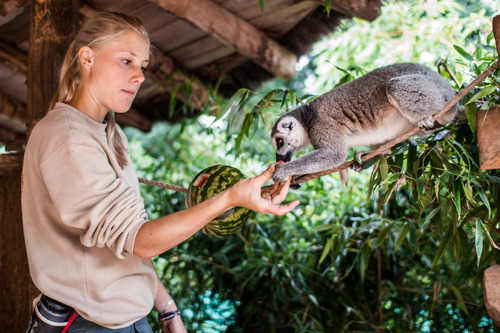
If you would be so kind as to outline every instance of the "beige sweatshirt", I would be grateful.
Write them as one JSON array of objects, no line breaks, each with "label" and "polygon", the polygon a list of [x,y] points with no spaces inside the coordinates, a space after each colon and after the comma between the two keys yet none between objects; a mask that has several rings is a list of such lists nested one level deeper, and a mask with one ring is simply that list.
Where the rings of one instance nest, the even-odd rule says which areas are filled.
[{"label": "beige sweatshirt", "polygon": [[[148,219],[140,192],[138,180],[131,162],[123,171],[107,143],[105,130],[107,125],[97,122],[69,105],[58,103],[35,127],[29,139],[24,158],[22,200],[23,224],[30,271],[33,281],[42,293],[74,308],[84,318],[106,327],[115,329],[127,326],[148,314],[153,306],[156,289],[156,272],[141,259],[133,255],[134,241],[139,228]],[[119,130],[125,141],[124,133]]]}]

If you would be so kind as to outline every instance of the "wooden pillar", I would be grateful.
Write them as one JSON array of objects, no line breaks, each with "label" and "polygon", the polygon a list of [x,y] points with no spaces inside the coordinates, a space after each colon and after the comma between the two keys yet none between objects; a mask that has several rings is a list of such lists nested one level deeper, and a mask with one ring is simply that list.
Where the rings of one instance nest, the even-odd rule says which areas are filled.
[{"label": "wooden pillar", "polygon": [[476,118],[477,134],[479,153],[480,170],[500,169],[500,139],[499,135],[500,123],[500,107],[492,107],[488,110],[478,110]]},{"label": "wooden pillar", "polygon": [[44,116],[57,87],[59,69],[63,57],[78,28],[78,0],[31,0],[30,40],[28,78],[27,119],[27,135],[29,136],[31,130],[38,120]]},{"label": "wooden pillar", "polygon": [[[31,281],[29,273],[22,229],[21,196],[22,171],[21,167],[22,151],[15,154],[0,155],[1,161],[12,160],[11,167],[0,169],[0,300],[0,328],[6,332],[24,332],[27,327],[32,310],[32,299],[36,291]],[[48,106],[57,86],[57,73],[64,54],[78,27],[78,0],[31,0],[31,11],[30,42],[28,78],[27,132],[28,136],[35,124],[46,114]]]},{"label": "wooden pillar", "polygon": [[[0,282],[0,324],[4,332],[23,332],[26,330],[29,316],[30,304],[31,283],[28,268],[23,235],[21,215],[21,160],[22,156],[12,154],[8,156],[13,160],[9,169],[4,171],[0,170]],[[2,155],[2,160],[4,163],[8,155]]]}]

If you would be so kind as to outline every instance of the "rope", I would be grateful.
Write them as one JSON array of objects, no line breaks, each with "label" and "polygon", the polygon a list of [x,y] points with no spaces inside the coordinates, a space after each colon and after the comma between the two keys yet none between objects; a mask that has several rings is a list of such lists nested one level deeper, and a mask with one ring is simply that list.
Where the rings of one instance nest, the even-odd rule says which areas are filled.
[{"label": "rope", "polygon": [[184,193],[187,193],[188,191],[189,190],[180,186],[167,184],[157,181],[144,179],[139,177],[138,179],[140,183],[160,187],[165,189],[172,190]]}]

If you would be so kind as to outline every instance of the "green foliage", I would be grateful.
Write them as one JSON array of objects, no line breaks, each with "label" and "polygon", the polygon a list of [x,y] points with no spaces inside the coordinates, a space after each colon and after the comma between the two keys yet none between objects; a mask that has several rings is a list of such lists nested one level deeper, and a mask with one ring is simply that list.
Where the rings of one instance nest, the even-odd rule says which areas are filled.
[{"label": "green foliage", "polygon": [[[498,69],[465,97],[460,104],[466,114],[458,122],[442,127],[427,137],[408,140],[394,147],[390,155],[374,158],[365,172],[358,174],[351,172],[348,186],[341,186],[337,174],[306,182],[299,190],[290,191],[288,200],[298,199],[301,203],[295,211],[282,217],[255,214],[235,235],[220,240],[199,234],[156,259],[156,267],[181,310],[189,331],[206,332],[349,332],[356,331],[419,332],[496,331],[483,305],[481,277],[485,268],[498,261],[499,229],[500,171],[479,171],[476,126],[476,111],[498,104]],[[269,137],[270,127],[278,115],[312,99],[318,94],[351,80],[376,67],[399,61],[420,62],[439,69],[458,91],[467,85],[497,59],[491,29],[491,17],[500,7],[497,1],[389,1],[383,8],[383,15],[372,24],[357,19],[345,23],[341,32],[319,43],[303,64],[306,75],[298,74],[304,80],[283,86],[269,84],[256,93],[243,88],[226,102],[212,108],[213,117],[202,117],[195,122],[176,125],[159,124],[148,134],[127,130],[133,159],[140,176],[186,187],[199,170],[214,164],[227,164],[237,167],[250,177],[259,173],[273,161],[274,153]],[[184,195],[142,185],[147,211],[152,218],[183,209]]]}]

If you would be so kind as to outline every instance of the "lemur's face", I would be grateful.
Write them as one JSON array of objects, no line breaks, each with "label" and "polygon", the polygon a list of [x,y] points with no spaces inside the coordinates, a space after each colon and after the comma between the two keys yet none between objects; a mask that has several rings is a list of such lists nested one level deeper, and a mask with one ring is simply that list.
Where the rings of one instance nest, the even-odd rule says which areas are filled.
[{"label": "lemur's face", "polygon": [[284,116],[277,121],[274,126],[271,134],[272,140],[276,153],[276,161],[289,162],[294,154],[309,144],[309,141],[307,133],[304,127],[298,121],[295,117],[289,116]]}]

